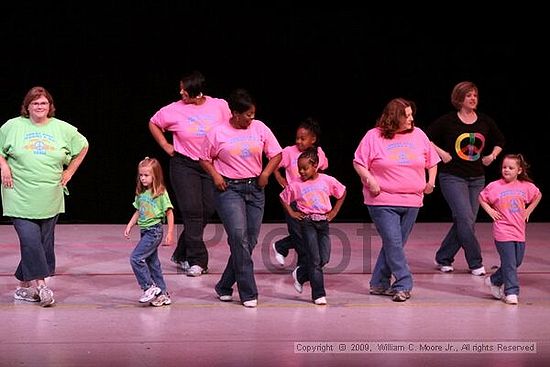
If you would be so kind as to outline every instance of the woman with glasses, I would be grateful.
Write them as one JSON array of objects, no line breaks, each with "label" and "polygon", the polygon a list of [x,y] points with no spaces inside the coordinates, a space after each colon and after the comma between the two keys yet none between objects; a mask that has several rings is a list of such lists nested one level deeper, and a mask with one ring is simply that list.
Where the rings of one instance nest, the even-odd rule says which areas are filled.
[{"label": "woman with glasses", "polygon": [[[256,307],[258,296],[253,267],[252,252],[257,243],[264,212],[265,196],[264,189],[270,176],[280,163],[282,149],[271,130],[262,122],[255,119],[256,107],[254,100],[246,90],[238,89],[231,93],[228,103],[232,114],[227,123],[220,125],[209,132],[205,141],[200,159],[201,166],[212,176],[216,190],[215,195],[216,209],[227,234],[230,251],[230,255],[225,269],[214,289],[221,301],[232,301],[233,284],[237,283],[240,300],[245,307]],[[263,167],[263,154],[267,155],[268,163]]]},{"label": "woman with glasses", "polygon": [[75,127],[54,117],[56,110],[52,96],[45,88],[38,86],[30,89],[24,98],[21,108],[21,116],[9,120],[0,127],[0,149],[1,191],[4,216],[10,217],[19,238],[21,259],[14,275],[20,282],[14,294],[14,299],[32,302],[40,302],[40,306],[49,306],[55,303],[53,292],[46,284],[46,278],[53,276],[55,272],[56,261],[54,247],[54,233],[59,214],[65,212],[64,193],[68,194],[67,185],[84,159],[88,150],[88,141]]}]

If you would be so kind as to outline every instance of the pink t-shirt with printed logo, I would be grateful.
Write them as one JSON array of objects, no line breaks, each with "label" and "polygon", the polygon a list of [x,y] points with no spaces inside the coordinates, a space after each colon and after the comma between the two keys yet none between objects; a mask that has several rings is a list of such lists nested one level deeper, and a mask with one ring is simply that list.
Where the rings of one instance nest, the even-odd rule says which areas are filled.
[{"label": "pink t-shirt with printed logo", "polygon": [[371,194],[367,187],[363,187],[364,202],[366,205],[387,206],[419,207],[423,205],[423,192],[426,186],[426,170],[436,165],[440,160],[439,156],[424,132],[416,126],[411,133],[396,134],[393,139],[386,139],[382,137],[378,128],[373,128],[366,133],[355,152],[354,162],[368,169],[378,182],[381,191],[379,195],[375,196]]},{"label": "pink t-shirt with printed logo", "polygon": [[231,179],[238,179],[255,177],[259,176],[263,168],[262,159],[264,152],[268,159],[282,152],[282,149],[272,131],[262,122],[258,120],[252,120],[251,124],[245,129],[237,129],[231,126],[229,123],[217,126],[208,133],[202,148],[200,159],[213,162],[214,167],[221,175]]},{"label": "pink t-shirt with printed logo", "polygon": [[[301,181],[298,171],[298,166],[297,162],[301,152],[296,145],[285,147],[282,152],[282,158],[278,168],[285,168],[285,177],[287,182],[296,181]],[[318,170],[326,170],[328,167],[328,160],[323,150],[318,146],[317,151],[319,159]]]},{"label": "pink t-shirt with printed logo", "polygon": [[289,182],[289,185],[279,194],[282,201],[290,205],[292,201],[296,201],[297,209],[306,214],[326,214],[332,210],[332,206],[330,201],[330,197],[340,198],[345,194],[346,187],[335,178],[325,174],[320,173],[316,179],[304,181],[301,180]]},{"label": "pink t-shirt with printed logo", "polygon": [[228,105],[226,101],[222,99],[206,96],[206,101],[202,105],[186,104],[181,101],[174,102],[162,108],[154,114],[150,121],[164,131],[170,131],[173,135],[173,143],[175,151],[194,160],[198,160],[200,155],[201,148],[206,135],[214,126],[225,123],[230,119],[231,113]]},{"label": "pink t-shirt with printed logo", "polygon": [[525,242],[526,234],[526,206],[534,200],[540,194],[540,190],[531,182],[517,180],[508,184],[503,178],[490,183],[484,188],[480,194],[481,198],[488,203],[502,215],[504,219],[498,220],[493,222],[493,236],[496,241],[514,241]]}]

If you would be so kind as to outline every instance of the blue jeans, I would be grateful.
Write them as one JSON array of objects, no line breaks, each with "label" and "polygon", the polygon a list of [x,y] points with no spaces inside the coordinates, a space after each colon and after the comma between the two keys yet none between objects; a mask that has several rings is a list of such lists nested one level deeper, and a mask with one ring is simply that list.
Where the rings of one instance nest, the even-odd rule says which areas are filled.
[{"label": "blue jeans", "polygon": [[495,241],[495,244],[500,257],[501,264],[499,268],[495,273],[491,275],[491,282],[498,287],[504,284],[504,294],[509,295],[514,294],[519,296],[519,283],[517,269],[521,264],[523,260],[525,252],[525,242],[510,241],[504,242]]},{"label": "blue jeans", "polygon": [[215,213],[214,200],[214,186],[210,175],[203,170],[198,161],[195,161],[183,155],[176,153],[176,155],[170,159],[170,179],[176,198],[176,203],[182,218],[183,226],[183,230],[178,240],[177,246],[172,255],[173,260],[177,262],[188,261],[190,266],[198,265],[204,269],[208,268],[208,252],[205,244],[203,238],[205,228],[209,218]]},{"label": "blue jeans", "polygon": [[130,259],[130,263],[139,285],[144,291],[153,285],[158,286],[164,294],[168,291],[163,277],[160,260],[158,254],[158,249],[163,237],[163,228],[161,223],[147,228],[140,229],[141,238],[131,254]]},{"label": "blue jeans", "polygon": [[21,259],[14,275],[20,281],[29,281],[49,277],[55,275],[56,260],[54,247],[55,235],[55,226],[58,219],[58,215],[45,219],[34,219],[12,218],[12,222],[19,238],[20,246]]},{"label": "blue jeans", "polygon": [[218,295],[231,295],[233,291],[233,286],[236,282],[241,302],[257,299],[258,295],[254,274],[254,266],[252,258],[252,252],[257,243],[264,212],[265,200],[264,189],[259,187],[254,180],[249,182],[233,182],[229,179],[226,191],[215,191],[216,209],[226,231],[230,250],[230,255],[224,271],[215,288]]},{"label": "blue jeans", "polygon": [[302,284],[307,281],[310,280],[312,300],[326,296],[324,285],[323,267],[330,261],[331,244],[329,234],[329,224],[328,220],[316,221],[306,218],[301,221],[302,236],[303,240],[302,246],[305,248],[305,266],[300,266],[297,271],[297,280]]},{"label": "blue jeans", "polygon": [[[275,242],[275,246],[278,252],[284,256],[288,256],[290,250],[295,248],[297,255],[297,266],[306,266],[304,258],[307,250],[302,243],[301,222],[291,217],[285,210],[285,218],[289,235]],[[297,211],[296,202],[292,202],[291,207]]]},{"label": "blue jeans", "polygon": [[475,234],[475,224],[479,206],[478,197],[485,185],[485,176],[478,177],[464,178],[444,173],[438,175],[442,194],[447,202],[452,212],[453,225],[443,240],[440,247],[436,253],[436,262],[441,265],[451,265],[454,261],[455,256],[462,246],[467,263],[470,270],[480,268],[483,264],[480,245]]},{"label": "blue jeans", "polygon": [[[371,287],[382,287],[385,289],[391,288],[396,291],[408,291],[412,290],[413,284],[412,274],[409,268],[404,251],[404,247],[418,215],[419,208],[415,207],[381,206],[368,206],[369,213],[382,240],[382,246],[374,268],[370,284]],[[393,284],[390,284],[392,274],[395,279]]]}]

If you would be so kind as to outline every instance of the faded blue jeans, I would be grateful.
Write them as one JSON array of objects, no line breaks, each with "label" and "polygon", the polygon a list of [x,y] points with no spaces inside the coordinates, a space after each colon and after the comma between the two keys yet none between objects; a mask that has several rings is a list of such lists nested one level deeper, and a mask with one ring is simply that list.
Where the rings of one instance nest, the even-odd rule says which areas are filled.
[{"label": "faded blue jeans", "polygon": [[264,212],[265,198],[264,189],[257,186],[255,179],[243,180],[233,180],[227,179],[228,185],[226,191],[215,191],[216,209],[226,231],[230,251],[230,255],[223,273],[215,288],[218,295],[231,295],[233,291],[233,286],[236,282],[241,302],[258,299],[258,292],[254,275],[254,266],[252,258],[252,253],[257,243]]},{"label": "faded blue jeans", "polygon": [[464,178],[445,173],[439,173],[438,177],[442,193],[452,212],[453,225],[443,240],[436,254],[436,262],[441,265],[452,265],[456,254],[462,247],[469,269],[471,270],[479,268],[483,266],[480,244],[477,239],[475,233],[475,223],[480,204],[478,200],[479,195],[485,185],[485,176]]},{"label": "faded blue jeans", "polygon": [[12,222],[19,238],[20,246],[21,259],[14,275],[20,281],[29,281],[49,277],[55,275],[56,260],[54,247],[55,237],[55,226],[58,219],[58,215],[45,219],[34,219],[12,218]]},{"label": "faded blue jeans", "polygon": [[158,248],[163,238],[163,228],[161,222],[148,228],[141,228],[140,231],[141,238],[131,254],[130,259],[130,263],[138,283],[143,290],[147,290],[150,286],[155,285],[159,287],[164,295],[167,293],[167,288],[163,277],[160,260],[158,254]]},{"label": "faded blue jeans", "polygon": [[503,242],[495,241],[495,244],[500,257],[501,265],[495,273],[491,275],[491,282],[498,287],[504,284],[504,295],[519,295],[519,281],[517,272],[517,268],[522,264],[525,252],[525,242],[511,241]]},{"label": "faded blue jeans", "polygon": [[[396,291],[411,291],[413,286],[412,274],[409,268],[404,251],[404,247],[415,222],[419,211],[419,207],[377,206],[373,206],[369,205],[368,208],[370,216],[375,225],[382,240],[382,246],[373,271],[370,283],[370,287],[381,287],[385,289],[391,288]],[[395,279],[393,284],[390,284],[392,274]]]}]

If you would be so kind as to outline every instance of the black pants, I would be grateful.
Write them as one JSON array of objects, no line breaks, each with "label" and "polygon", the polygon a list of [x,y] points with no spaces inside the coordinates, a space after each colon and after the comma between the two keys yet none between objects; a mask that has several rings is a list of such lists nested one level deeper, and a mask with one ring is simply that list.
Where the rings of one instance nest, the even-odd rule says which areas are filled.
[{"label": "black pants", "polygon": [[198,265],[204,269],[208,268],[208,252],[203,239],[204,230],[208,220],[215,213],[214,198],[214,187],[213,182],[209,174],[204,171],[198,162],[180,154],[176,153],[176,155],[170,159],[170,179],[176,198],[176,204],[181,215],[184,228],[178,240],[177,246],[172,256],[175,261],[188,261],[190,266]]}]

